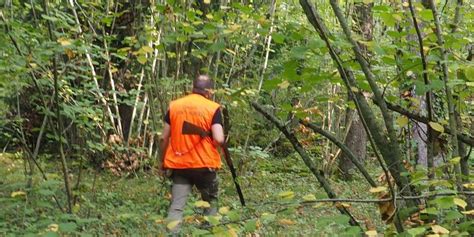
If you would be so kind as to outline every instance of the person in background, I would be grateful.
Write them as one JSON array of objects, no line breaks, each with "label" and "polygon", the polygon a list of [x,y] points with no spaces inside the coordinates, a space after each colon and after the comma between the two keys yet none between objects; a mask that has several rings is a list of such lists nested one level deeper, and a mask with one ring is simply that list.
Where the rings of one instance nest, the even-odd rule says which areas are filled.
[{"label": "person in background", "polygon": [[[217,148],[224,143],[224,135],[220,105],[210,99],[212,95],[213,81],[208,75],[198,75],[193,81],[193,86],[192,93],[171,102],[167,113],[164,119],[164,127],[160,143],[161,155],[161,165],[162,173],[168,170],[171,170],[172,188],[172,196],[167,218],[168,224],[172,221],[181,221],[188,196],[191,192],[194,184],[201,194],[201,199],[211,204],[211,207],[205,210],[204,215],[215,215],[217,211],[218,187],[217,170],[221,168],[221,158]],[[199,127],[213,135],[203,137],[196,135],[183,134],[183,122],[190,123]],[[172,231],[179,232],[179,223]]]}]

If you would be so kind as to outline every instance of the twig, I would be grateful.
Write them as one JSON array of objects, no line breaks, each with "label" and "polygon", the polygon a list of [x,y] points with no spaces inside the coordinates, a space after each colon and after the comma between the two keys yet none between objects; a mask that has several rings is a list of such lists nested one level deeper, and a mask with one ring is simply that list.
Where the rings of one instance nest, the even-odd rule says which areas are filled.
[{"label": "twig", "polygon": [[122,139],[124,137],[122,123],[121,125],[121,120],[120,111],[118,105],[117,92],[116,90],[114,78],[113,79],[111,56],[108,49],[107,38],[105,34],[105,29],[103,29],[103,41],[107,63],[107,71],[111,88],[112,90],[112,96],[115,110],[117,118],[117,123],[119,135]]},{"label": "twig", "polygon": [[[72,194],[70,185],[69,180],[69,173],[66,158],[64,152],[63,141],[61,132],[63,129],[62,119],[60,111],[59,92],[57,61],[56,60],[56,54],[54,54],[52,58],[53,68],[54,89],[55,93],[54,98],[56,106],[56,111],[55,109],[56,117],[58,121],[58,128],[56,131],[56,133],[59,145],[59,150],[64,181],[65,189],[66,189],[67,205],[68,206],[67,211],[68,213],[72,213]],[[49,36],[51,41],[54,41],[53,31],[51,21],[48,21],[48,30]],[[48,0],[43,0],[46,15],[49,15],[49,5]]]},{"label": "twig", "polygon": [[334,136],[333,135],[312,123],[309,123],[305,121],[300,119],[299,122],[301,124],[312,129],[313,131],[322,135],[328,139],[341,149],[344,153],[359,170],[364,177],[369,183],[372,187],[377,187],[377,184],[375,182],[368,173],[364,166],[359,162],[357,157],[354,154],[344,143],[340,141]]},{"label": "twig", "polygon": [[[386,101],[387,105],[388,108],[393,111],[404,115],[410,118],[422,123],[427,124],[430,122],[437,122],[435,121],[430,121],[427,117],[411,112],[408,110],[398,105],[396,105]],[[474,139],[471,135],[459,133],[458,132],[457,136],[460,141],[471,146],[474,146]],[[450,128],[446,126],[443,126],[444,130],[444,132],[448,134],[452,134]],[[376,103],[378,102],[374,101],[372,102]]]},{"label": "twig", "polygon": [[[413,23],[416,33],[418,39],[419,51],[421,59],[423,69],[422,74],[425,86],[429,86],[430,82],[428,78],[428,67],[424,51],[423,39],[420,31],[417,19],[415,15],[415,12],[413,7],[412,0],[408,0],[410,13],[411,13]],[[427,137],[428,141],[426,142],[427,148],[427,166],[430,171],[427,175],[431,178],[435,178],[433,172],[431,172],[431,168],[433,168],[434,144],[435,137],[433,129],[429,126],[427,126],[428,132]],[[429,121],[433,120],[432,98],[433,96],[430,88],[425,94],[427,114]]]},{"label": "twig", "polygon": [[[92,60],[92,58],[86,46],[85,48],[84,48],[87,61],[91,70],[92,78],[96,87],[97,92],[96,92],[104,106],[107,111],[109,118],[113,128],[114,129],[116,134],[122,134],[118,130],[115,124],[115,122],[113,114],[104,96],[101,91],[97,78],[97,76]],[[73,12],[77,27],[81,38],[83,39],[83,33],[81,25],[76,11],[75,6],[74,0],[68,0],[68,1]]]},{"label": "twig", "polygon": [[[304,149],[293,132],[288,129],[280,120],[266,111],[262,106],[255,102],[251,102],[251,105],[260,113],[267,119],[273,123],[280,131],[284,133],[294,148],[298,153],[306,165],[317,179],[321,186],[330,198],[336,198],[336,195],[330,186],[328,180],[324,177],[324,173],[320,170],[319,171],[313,161],[315,159],[311,159],[308,153]],[[359,224],[349,211],[348,209],[342,206],[338,206],[337,208],[341,213],[346,215],[350,217],[350,224],[355,226],[359,226]]]},{"label": "twig", "polygon": [[270,23],[270,27],[268,35],[265,49],[265,53],[264,64],[263,64],[261,72],[260,79],[257,90],[260,91],[263,84],[264,77],[266,69],[267,69],[269,56],[270,49],[272,38],[273,26],[274,18],[273,16],[275,12],[276,6],[276,0],[272,0],[272,2],[270,12],[270,19],[271,17]]},{"label": "twig", "polygon": [[[320,199],[300,202],[300,204],[326,203],[335,203],[339,202],[354,203],[378,203],[391,202],[394,200],[393,198],[371,199],[362,199],[340,198],[329,198],[327,199]],[[440,196],[451,196],[459,194],[463,195],[470,196],[474,195],[474,192],[459,192],[455,193],[451,192],[448,192],[444,193],[440,193],[426,194],[414,196],[398,196],[395,198],[397,201],[400,200],[418,200],[423,199]],[[257,204],[255,204],[259,206],[267,204],[268,203],[263,203]]]},{"label": "twig", "polygon": [[[378,132],[380,129],[374,120],[374,116],[360,91],[354,92],[353,88],[358,89],[357,85],[350,70],[345,69],[338,55],[332,46],[327,36],[327,29],[322,21],[321,17],[317,13],[313,4],[305,0],[299,0],[310,22],[317,31],[328,47],[331,58],[336,62],[338,70],[350,94],[351,94],[357,110],[359,114],[365,130],[367,134],[371,145],[374,149],[375,154],[387,178],[387,182],[393,197],[395,197],[395,192],[393,186],[390,181],[388,173],[384,165],[381,156],[377,151],[376,140],[380,146],[386,145],[390,147],[390,151],[385,153],[387,162],[395,166],[390,170],[399,186],[403,186],[410,182],[406,179],[399,174],[403,168],[399,163],[400,153],[398,145],[396,142],[396,135],[393,130],[393,125],[389,123],[392,121],[391,115],[386,112],[386,106],[380,105],[386,123],[386,127],[389,133],[390,141],[386,142],[384,136]],[[335,1],[331,1],[331,5],[343,28],[346,36],[353,46],[354,51],[358,60],[375,95],[377,100],[382,99],[377,86],[373,80],[373,75],[360,50],[359,46],[355,40],[351,38],[350,31],[345,20],[342,15],[340,9]],[[403,227],[399,221],[395,222],[398,232],[403,232]],[[372,133],[369,128],[369,123],[372,128],[377,129]],[[393,206],[396,206],[395,201]]]},{"label": "twig", "polygon": [[[455,1],[457,2],[455,10],[455,14],[452,26],[451,33],[455,33],[457,30],[459,26],[459,24],[461,20],[462,15],[461,13],[461,9],[463,4],[463,0],[459,0]],[[446,3],[448,2],[447,0]]]},{"label": "twig", "polygon": [[142,68],[138,85],[137,91],[137,95],[136,95],[134,104],[132,112],[131,120],[130,120],[128,136],[127,137],[126,142],[127,148],[129,145],[129,139],[131,138],[133,129],[133,124],[137,113],[137,109],[138,103],[140,99],[141,90],[143,83],[143,79],[145,75],[145,70],[146,69]]}]

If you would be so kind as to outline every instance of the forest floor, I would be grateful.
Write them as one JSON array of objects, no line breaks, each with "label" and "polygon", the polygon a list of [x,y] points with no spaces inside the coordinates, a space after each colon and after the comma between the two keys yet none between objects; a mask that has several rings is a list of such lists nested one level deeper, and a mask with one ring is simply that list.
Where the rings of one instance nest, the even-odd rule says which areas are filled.
[{"label": "forest floor", "polygon": [[[45,172],[49,181],[44,181],[36,170],[31,190],[25,188],[27,180],[24,174],[24,163],[20,155],[0,153],[0,207],[0,236],[33,235],[55,236],[70,235],[86,236],[119,235],[141,235],[164,236],[166,229],[165,218],[170,196],[169,189],[170,181],[146,172],[138,172],[125,177],[117,177],[105,171],[83,170],[80,184],[74,191],[76,198],[72,215],[61,212],[53,198],[57,198],[61,206],[65,206],[62,178],[59,174]],[[197,236],[202,234],[219,232],[228,236],[333,236],[348,230],[347,219],[336,211],[333,205],[320,203],[307,205],[302,202],[316,198],[327,198],[314,177],[306,168],[298,157],[290,156],[284,159],[270,158],[254,158],[239,179],[248,205],[244,209],[240,205],[229,172],[225,167],[219,172],[220,180],[219,204],[222,217],[219,224],[206,230],[200,229],[203,220],[199,209],[194,204],[199,200],[196,191],[188,201],[182,231],[187,236]],[[332,187],[341,198],[373,198],[368,185],[359,176],[355,176],[354,181],[346,182],[331,182]],[[377,207],[373,204],[358,204],[350,204],[349,209],[366,230],[367,226],[387,227],[381,222]],[[41,166],[48,170],[60,170],[53,166],[52,160]],[[77,170],[71,179],[76,180]],[[59,161],[54,164],[59,166]]]}]

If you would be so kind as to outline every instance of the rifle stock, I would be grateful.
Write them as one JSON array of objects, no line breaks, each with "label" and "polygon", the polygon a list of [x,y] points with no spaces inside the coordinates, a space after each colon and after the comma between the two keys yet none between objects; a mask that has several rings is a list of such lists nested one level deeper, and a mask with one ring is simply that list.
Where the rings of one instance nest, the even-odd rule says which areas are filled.
[{"label": "rifle stock", "polygon": [[187,135],[198,135],[202,138],[209,136],[211,136],[211,132],[207,131],[196,125],[186,121],[183,122],[182,130],[182,134]]},{"label": "rifle stock", "polygon": [[[242,206],[245,206],[245,201],[239,184],[237,181],[237,177],[236,172],[231,159],[230,157],[230,153],[229,151],[226,143],[225,143],[221,145],[221,146],[224,153],[225,160],[228,167],[231,172],[233,180],[234,183]],[[187,135],[198,135],[202,138],[209,136],[211,136],[211,132],[205,130],[198,126],[193,124],[186,121],[184,121],[183,124],[182,130],[182,134]]]}]

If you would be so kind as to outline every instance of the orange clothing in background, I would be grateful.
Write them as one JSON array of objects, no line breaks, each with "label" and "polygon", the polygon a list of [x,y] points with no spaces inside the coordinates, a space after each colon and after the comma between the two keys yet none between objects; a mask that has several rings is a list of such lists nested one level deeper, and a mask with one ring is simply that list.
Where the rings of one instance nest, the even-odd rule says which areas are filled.
[{"label": "orange clothing in background", "polygon": [[207,131],[211,131],[212,121],[215,112],[220,108],[219,104],[212,101],[199,94],[191,94],[171,102],[169,109],[170,123],[171,130],[170,141],[165,154],[164,163],[164,168],[173,169],[208,168],[221,168],[221,159],[216,146],[214,144],[213,140],[210,136],[202,138],[198,135],[183,135],[182,130],[183,122],[186,121],[195,125]]}]

